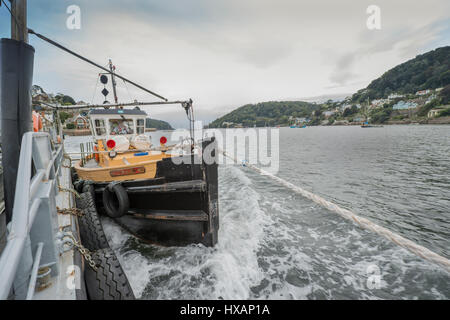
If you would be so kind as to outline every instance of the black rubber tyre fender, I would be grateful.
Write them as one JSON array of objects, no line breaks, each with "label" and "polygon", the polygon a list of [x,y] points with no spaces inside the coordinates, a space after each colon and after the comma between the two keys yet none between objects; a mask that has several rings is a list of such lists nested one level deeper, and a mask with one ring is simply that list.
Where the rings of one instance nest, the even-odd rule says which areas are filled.
[{"label": "black rubber tyre fender", "polygon": [[77,180],[73,182],[74,189],[79,193],[81,193],[84,185],[84,180]]},{"label": "black rubber tyre fender", "polygon": [[75,169],[72,167],[71,170],[71,174],[72,182],[76,181],[77,179],[78,181],[78,175]]},{"label": "black rubber tyre fender", "polygon": [[103,192],[103,204],[106,212],[109,217],[114,218],[118,218],[126,214],[129,208],[129,198],[127,193],[125,189],[122,185],[118,184],[115,184],[106,186]]},{"label": "black rubber tyre fender", "polygon": [[85,268],[85,278],[88,295],[90,300],[134,300],[135,298],[134,294],[127,278],[113,250],[108,248],[106,249],[97,250],[92,256],[92,258],[96,264],[98,271],[93,270],[88,264]]},{"label": "black rubber tyre fender", "polygon": [[83,214],[82,216],[78,216],[78,221],[80,232],[81,244],[89,250],[94,251],[100,249],[109,248],[108,242],[101,223],[97,213],[94,198],[90,192],[86,192],[81,194],[81,198],[77,200],[77,207],[81,209]]}]

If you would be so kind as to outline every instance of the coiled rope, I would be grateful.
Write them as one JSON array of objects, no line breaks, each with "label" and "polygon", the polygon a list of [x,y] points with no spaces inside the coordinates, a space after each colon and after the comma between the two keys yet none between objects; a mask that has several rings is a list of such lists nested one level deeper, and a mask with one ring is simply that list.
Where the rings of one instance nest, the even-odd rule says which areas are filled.
[{"label": "coiled rope", "polygon": [[276,181],[280,184],[326,208],[329,210],[338,214],[344,218],[352,221],[361,227],[376,233],[381,236],[416,255],[428,261],[435,263],[442,267],[448,272],[450,272],[450,260],[444,257],[439,255],[432,251],[383,227],[378,225],[367,219],[359,216],[349,210],[342,208],[335,204],[321,197],[272,174],[245,161],[239,161],[222,150],[219,150],[222,154],[237,163],[245,164],[245,166],[255,171]]}]

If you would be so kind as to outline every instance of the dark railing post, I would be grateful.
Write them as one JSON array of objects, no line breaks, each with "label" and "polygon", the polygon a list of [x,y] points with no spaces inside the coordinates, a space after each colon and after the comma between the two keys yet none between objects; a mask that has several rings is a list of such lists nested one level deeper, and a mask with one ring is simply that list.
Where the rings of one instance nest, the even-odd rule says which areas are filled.
[{"label": "dark railing post", "polygon": [[0,94],[1,128],[2,157],[5,209],[7,222],[11,221],[20,151],[22,138],[24,133],[32,130],[31,90],[32,86],[34,57],[34,48],[24,42],[10,39],[0,39]]}]

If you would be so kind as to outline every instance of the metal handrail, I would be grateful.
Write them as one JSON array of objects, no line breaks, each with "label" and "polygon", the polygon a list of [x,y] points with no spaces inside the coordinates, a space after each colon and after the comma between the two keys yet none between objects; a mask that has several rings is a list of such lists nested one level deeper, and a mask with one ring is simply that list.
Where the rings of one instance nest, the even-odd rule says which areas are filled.
[{"label": "metal handrail", "polygon": [[[23,258],[26,241],[30,238],[30,234],[37,212],[41,209],[45,199],[38,197],[37,192],[44,184],[50,182],[50,188],[54,187],[56,177],[51,177],[58,169],[62,158],[63,146],[59,146],[57,150],[52,150],[50,142],[50,136],[48,133],[36,132],[28,132],[23,135],[18,170],[12,219],[10,223],[10,231],[7,239],[7,243],[0,257],[0,299],[7,299],[17,275],[16,273]],[[48,141],[48,148],[42,146],[37,150],[33,150],[33,146],[37,148],[37,139],[43,139]],[[37,167],[36,160],[39,160],[41,168],[36,168],[36,174],[32,177],[32,162]],[[41,248],[37,252],[35,260],[40,259]],[[35,276],[29,273],[28,278],[30,278],[36,280]],[[32,296],[33,293],[27,293],[27,297]],[[28,287],[34,288],[34,283]],[[37,246],[42,247],[43,243]]]}]

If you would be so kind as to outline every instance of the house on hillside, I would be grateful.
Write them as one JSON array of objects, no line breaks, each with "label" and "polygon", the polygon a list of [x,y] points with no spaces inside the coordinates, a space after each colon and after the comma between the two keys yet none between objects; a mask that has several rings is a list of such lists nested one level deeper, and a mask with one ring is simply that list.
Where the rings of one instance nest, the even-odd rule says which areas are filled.
[{"label": "house on hillside", "polygon": [[234,125],[234,123],[232,122],[228,122],[224,121],[222,124],[222,127],[227,127],[227,128]]},{"label": "house on hillside", "polygon": [[49,96],[45,93],[39,93],[32,96],[32,101],[35,102],[49,102],[50,100]]},{"label": "house on hillside", "polygon": [[89,121],[86,116],[85,116],[81,114],[76,114],[75,116],[67,120],[68,123],[72,123],[74,124],[76,129],[89,129]]},{"label": "house on hillside", "polygon": [[405,102],[406,101],[401,100],[393,106],[393,109],[396,110],[401,110],[412,109],[417,107],[417,103],[409,101]]},{"label": "house on hillside", "polygon": [[347,108],[351,108],[352,105],[350,104],[343,104],[340,108],[341,111],[345,111]]},{"label": "house on hillside", "polygon": [[326,118],[328,118],[332,116],[337,112],[333,111],[324,111],[323,114],[325,117]]},{"label": "house on hillside", "polygon": [[427,90],[423,90],[419,91],[416,92],[416,95],[425,95],[430,93],[432,91],[428,89]]},{"label": "house on hillside", "polygon": [[428,118],[433,118],[439,115],[439,113],[444,109],[440,108],[434,108],[436,109],[431,109],[428,113]]},{"label": "house on hillside", "polygon": [[375,108],[383,106],[385,103],[389,103],[389,100],[387,99],[376,99],[372,101],[371,100],[371,104],[370,108]]},{"label": "house on hillside", "polygon": [[396,93],[393,93],[389,95],[388,98],[390,100],[398,98],[403,98],[404,96],[404,95]]},{"label": "house on hillside", "polygon": [[437,95],[434,93],[430,95],[425,102],[425,104],[429,103],[430,102],[434,99],[437,98]]}]

